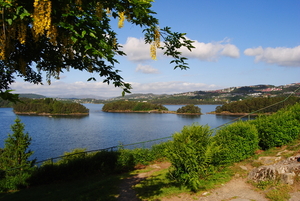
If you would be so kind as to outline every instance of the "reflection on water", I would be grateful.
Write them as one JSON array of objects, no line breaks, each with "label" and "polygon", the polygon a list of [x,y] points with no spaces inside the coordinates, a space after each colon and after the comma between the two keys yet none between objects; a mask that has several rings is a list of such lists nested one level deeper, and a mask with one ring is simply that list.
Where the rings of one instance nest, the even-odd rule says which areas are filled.
[{"label": "reflection on water", "polygon": [[181,114],[177,114],[179,118],[195,119],[200,118],[201,118],[201,115],[191,115]]}]

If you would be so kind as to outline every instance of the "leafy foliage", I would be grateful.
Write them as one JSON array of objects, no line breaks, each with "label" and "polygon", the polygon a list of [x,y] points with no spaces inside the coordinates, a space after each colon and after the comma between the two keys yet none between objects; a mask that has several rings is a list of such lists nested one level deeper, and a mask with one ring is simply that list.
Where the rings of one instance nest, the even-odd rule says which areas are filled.
[{"label": "leafy foliage", "polygon": [[159,110],[159,111],[163,110],[167,111],[168,109],[164,106],[160,104],[156,104],[144,102],[126,101],[115,101],[117,102],[112,102],[104,104],[102,110],[107,112],[108,111],[144,111],[155,110]]},{"label": "leafy foliage", "polygon": [[177,113],[194,113],[201,114],[201,109],[199,107],[192,104],[188,105],[182,107],[177,110]]},{"label": "leafy foliage", "polygon": [[[153,17],[156,13],[151,9],[153,0],[118,0],[102,1],[92,0],[88,1],[76,0],[75,2],[71,0],[51,0],[43,1],[33,0],[29,1],[15,0],[13,1],[0,1],[1,15],[0,21],[3,28],[0,32],[0,78],[0,91],[3,92],[9,89],[9,85],[15,81],[15,75],[23,77],[25,81],[37,84],[42,83],[41,71],[45,71],[48,83],[50,83],[52,78],[59,79],[60,73],[67,71],[71,68],[96,74],[104,78],[103,82],[114,86],[123,88],[123,94],[128,93],[131,87],[129,83],[125,83],[120,74],[120,70],[115,69],[115,64],[118,63],[117,56],[125,56],[126,54],[120,49],[121,45],[118,43],[116,31],[112,29],[111,22],[117,19],[119,28],[123,27],[125,18],[130,23],[136,26],[142,27],[145,35],[145,42],[151,46],[151,57],[156,59],[156,49],[159,48],[163,50],[165,55],[172,57],[171,63],[175,64],[174,68],[187,69],[186,57],[181,56],[180,48],[185,47],[189,50],[193,49],[192,42],[185,37],[185,33],[172,32],[169,27],[159,28],[158,18]],[[37,71],[31,66],[36,63]],[[91,77],[87,80],[96,80],[96,77]]]},{"label": "leafy foliage", "polygon": [[263,149],[268,149],[274,147],[278,147],[286,144],[298,138],[300,134],[300,104],[298,103],[294,105],[284,109],[279,110],[278,112],[272,115],[268,116],[264,115],[250,122],[257,128],[260,141],[259,142],[259,146]]},{"label": "leafy foliage", "polygon": [[[298,97],[292,97],[294,96],[290,97],[286,100],[285,101],[286,97],[271,97],[265,98],[261,97],[248,99],[229,103],[225,103],[225,104],[221,106],[217,106],[215,112],[218,113],[224,112],[239,113],[251,113],[261,109],[262,108],[266,108],[258,112],[261,113],[270,113],[275,112],[282,108],[287,107],[285,106],[296,104],[294,103],[300,102],[300,98]],[[275,103],[280,103],[278,104]]]},{"label": "leafy foliage", "polygon": [[65,102],[59,101],[56,100],[51,98],[39,99],[33,99],[23,98],[19,100],[23,101],[13,105],[14,110],[15,112],[26,113],[35,113],[40,114],[38,113],[59,114],[67,114],[84,113],[88,113],[89,111],[86,107],[78,103]]},{"label": "leafy foliage", "polygon": [[31,138],[28,133],[24,133],[24,124],[17,118],[14,125],[10,126],[14,134],[9,134],[7,139],[5,141],[5,145],[4,149],[0,153],[0,169],[2,172],[2,179],[0,176],[0,191],[4,191],[10,189],[17,189],[21,186],[28,186],[27,181],[32,171],[32,167],[35,160],[29,161],[29,157],[33,154],[33,151],[28,150],[29,146],[31,142]]},{"label": "leafy foliage", "polygon": [[169,177],[177,182],[182,185],[186,186],[192,190],[195,191],[199,190],[201,187],[200,179],[212,175],[216,168],[211,164],[213,155],[216,150],[216,148],[211,138],[212,132],[208,126],[202,126],[194,124],[190,126],[185,126],[180,133],[175,133],[173,136],[173,140],[167,144],[167,158],[171,161],[172,165],[169,173]]},{"label": "leafy foliage", "polygon": [[220,148],[215,154],[213,158],[214,163],[217,165],[231,164],[235,162],[238,162],[247,158],[251,157],[259,147],[258,146],[259,139],[258,136],[258,132],[254,126],[248,122],[239,121],[224,127],[217,131],[214,137],[215,145]]}]

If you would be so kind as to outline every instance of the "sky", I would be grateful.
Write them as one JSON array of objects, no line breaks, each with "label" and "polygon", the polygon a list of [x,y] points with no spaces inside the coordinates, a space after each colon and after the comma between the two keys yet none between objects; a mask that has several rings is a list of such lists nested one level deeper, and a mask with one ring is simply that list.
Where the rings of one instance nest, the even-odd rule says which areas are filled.
[{"label": "sky", "polygon": [[[112,25],[118,34],[118,40],[122,45],[127,57],[117,57],[120,63],[114,67],[120,70],[125,82],[132,83],[132,94],[140,93],[171,94],[201,90],[206,91],[234,87],[264,84],[270,84],[276,86],[300,82],[300,0],[253,0],[249,1],[233,0],[212,0],[208,1],[200,0],[156,0],[153,4],[153,8],[160,23],[160,27],[170,26],[173,31],[186,33],[186,37],[193,41],[195,48],[192,52],[182,49],[182,55],[188,58],[189,70],[173,69],[174,65],[170,63],[171,59],[158,52],[156,61],[150,58],[150,47],[144,43],[142,29],[126,22],[121,30],[117,28],[117,21]],[[60,80],[52,80],[52,84],[37,85],[26,83],[19,79],[10,86],[17,93],[35,93],[51,97],[63,97],[94,96],[110,98],[122,95],[122,89],[102,83],[103,79],[92,74],[74,70],[61,74]],[[86,82],[90,76],[96,76],[97,81]]]}]

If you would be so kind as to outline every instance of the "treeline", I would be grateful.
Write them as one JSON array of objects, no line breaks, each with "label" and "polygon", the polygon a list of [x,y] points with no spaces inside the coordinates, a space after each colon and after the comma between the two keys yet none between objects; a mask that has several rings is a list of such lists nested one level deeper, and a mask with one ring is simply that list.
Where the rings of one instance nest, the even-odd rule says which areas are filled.
[{"label": "treeline", "polygon": [[12,107],[12,102],[5,100],[4,100],[0,98],[0,108],[8,108]]},{"label": "treeline", "polygon": [[192,97],[181,96],[177,97],[163,98],[152,100],[151,99],[151,103],[157,104],[170,105],[185,105],[192,104],[196,105],[205,104],[222,104],[225,102],[223,101],[215,101],[211,99],[205,99],[199,100],[202,98],[197,99],[197,97]]},{"label": "treeline", "polygon": [[164,106],[160,104],[156,104],[145,102],[126,101],[115,101],[117,102],[112,102],[104,104],[102,110],[106,112],[109,111],[141,111],[158,110],[163,110],[168,111],[168,109]]},{"label": "treeline", "polygon": [[[225,104],[221,106],[217,106],[215,112],[218,113],[226,112],[235,113],[251,113],[263,108],[266,108],[262,110],[257,113],[271,113],[276,112],[280,109],[285,107],[289,105],[293,105],[298,102],[300,102],[300,98],[292,96],[293,97],[289,97],[286,101],[286,97],[269,97],[265,98],[261,97],[249,99],[228,103]],[[272,105],[276,103],[280,103],[275,105]]]},{"label": "treeline", "polygon": [[78,103],[68,102],[56,101],[58,100],[50,98],[40,99],[36,99],[22,98],[21,101],[16,104],[13,105],[14,112],[19,113],[34,113],[39,114],[43,113],[52,114],[70,114],[85,113],[89,113],[89,110],[84,106]]}]

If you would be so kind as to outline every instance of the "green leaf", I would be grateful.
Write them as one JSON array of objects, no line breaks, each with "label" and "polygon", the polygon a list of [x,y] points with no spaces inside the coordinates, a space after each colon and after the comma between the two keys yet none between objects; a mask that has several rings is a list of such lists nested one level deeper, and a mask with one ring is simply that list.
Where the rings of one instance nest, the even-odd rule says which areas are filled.
[{"label": "green leaf", "polygon": [[89,35],[94,38],[97,38],[95,34],[92,32],[90,32]]},{"label": "green leaf", "polygon": [[83,39],[86,34],[86,31],[84,29],[81,34],[81,35]]},{"label": "green leaf", "polygon": [[8,19],[6,20],[10,26],[11,24],[12,26],[12,19]]}]

